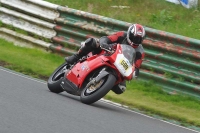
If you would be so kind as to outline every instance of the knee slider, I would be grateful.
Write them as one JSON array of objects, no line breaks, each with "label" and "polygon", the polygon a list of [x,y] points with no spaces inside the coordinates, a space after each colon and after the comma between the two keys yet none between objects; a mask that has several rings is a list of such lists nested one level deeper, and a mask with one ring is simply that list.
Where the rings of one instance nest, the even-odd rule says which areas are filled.
[{"label": "knee slider", "polygon": [[93,38],[89,38],[85,40],[85,46],[91,46],[92,42],[93,42]]},{"label": "knee slider", "polygon": [[88,38],[87,40],[86,38],[85,45],[85,46],[89,48],[89,47],[96,48],[97,48],[97,40],[93,38]]}]

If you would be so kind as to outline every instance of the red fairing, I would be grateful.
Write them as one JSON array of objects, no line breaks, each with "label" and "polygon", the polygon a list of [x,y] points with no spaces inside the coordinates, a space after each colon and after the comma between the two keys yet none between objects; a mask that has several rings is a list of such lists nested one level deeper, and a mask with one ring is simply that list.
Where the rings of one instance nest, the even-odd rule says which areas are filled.
[{"label": "red fairing", "polygon": [[86,61],[77,63],[74,67],[66,76],[67,80],[68,79],[72,82],[79,87],[81,87],[83,82],[88,74],[93,71],[97,68],[101,67],[102,66],[108,66],[112,68],[112,67],[114,67],[109,64],[105,62],[108,60],[108,59],[102,56],[96,57],[98,56],[93,56],[89,58]]},{"label": "red fairing", "polygon": [[122,31],[118,31],[120,32],[117,32],[114,34],[107,37],[113,42],[115,42],[119,39],[118,38],[124,35],[124,32]]},{"label": "red fairing", "polygon": [[[99,68],[106,67],[107,65],[107,68],[111,69],[116,72],[115,76],[117,76],[117,80],[115,84],[121,83],[124,79],[130,80],[132,79],[132,75],[134,71],[135,67],[135,65],[132,66],[132,71],[128,71],[131,73],[127,76],[128,75],[124,76],[122,75],[117,67],[117,66],[114,65],[116,61],[118,56],[117,55],[122,53],[121,45],[119,43],[116,48],[115,52],[108,56],[106,56],[107,52],[104,51],[97,55],[92,55],[94,56],[89,57],[83,61],[78,62],[66,75],[65,78],[78,88],[81,89],[82,86],[85,80],[89,74],[95,71]],[[123,63],[121,66],[123,67]]]}]

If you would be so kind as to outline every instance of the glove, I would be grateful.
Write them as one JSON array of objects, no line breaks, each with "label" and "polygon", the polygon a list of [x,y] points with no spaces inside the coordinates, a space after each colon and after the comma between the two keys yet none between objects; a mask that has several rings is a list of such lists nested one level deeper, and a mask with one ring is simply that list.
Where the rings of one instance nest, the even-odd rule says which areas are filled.
[{"label": "glove", "polygon": [[136,79],[137,78],[136,71],[134,71],[132,77],[132,79]]},{"label": "glove", "polygon": [[108,44],[104,43],[100,45],[101,49],[112,51],[112,47]]},{"label": "glove", "polygon": [[133,72],[132,79],[136,79],[139,75],[139,68],[135,68],[135,71]]}]

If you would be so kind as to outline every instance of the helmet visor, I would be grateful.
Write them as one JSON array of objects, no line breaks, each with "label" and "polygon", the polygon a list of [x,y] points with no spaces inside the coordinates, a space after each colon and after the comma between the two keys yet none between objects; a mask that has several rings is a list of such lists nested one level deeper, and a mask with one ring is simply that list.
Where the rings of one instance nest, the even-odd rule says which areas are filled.
[{"label": "helmet visor", "polygon": [[130,39],[132,43],[133,41],[133,44],[138,45],[142,43],[142,37],[140,36],[131,36]]}]

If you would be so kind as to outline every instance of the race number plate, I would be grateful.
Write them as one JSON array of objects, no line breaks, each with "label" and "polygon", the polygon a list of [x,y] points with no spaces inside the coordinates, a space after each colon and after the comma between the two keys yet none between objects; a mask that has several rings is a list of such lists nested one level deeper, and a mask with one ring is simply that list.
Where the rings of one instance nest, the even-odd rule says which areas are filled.
[{"label": "race number plate", "polygon": [[118,69],[119,71],[122,75],[127,77],[128,76],[132,73],[132,66],[129,61],[125,58],[123,54],[118,54],[116,60],[114,64]]},{"label": "race number plate", "polygon": [[125,70],[126,70],[130,67],[129,66],[125,60],[123,60],[125,59],[121,60],[120,64],[122,65]]}]

